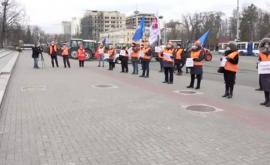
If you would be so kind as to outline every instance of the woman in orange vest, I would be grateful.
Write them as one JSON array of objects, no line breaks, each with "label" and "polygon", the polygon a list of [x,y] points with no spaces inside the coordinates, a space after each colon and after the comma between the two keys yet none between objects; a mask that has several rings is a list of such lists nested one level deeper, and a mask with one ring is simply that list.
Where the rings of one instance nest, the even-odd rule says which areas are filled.
[{"label": "woman in orange vest", "polygon": [[67,65],[70,69],[69,55],[69,49],[65,43],[61,49],[62,49],[62,53],[63,59],[64,67],[65,69]]},{"label": "woman in orange vest", "polygon": [[79,67],[84,67],[84,62],[86,58],[86,51],[81,43],[80,47],[77,52],[77,56],[79,61]]},{"label": "woman in orange vest", "polygon": [[[264,92],[265,97],[265,101],[260,104],[267,107],[270,107],[270,74],[260,74],[260,80],[262,88]],[[259,59],[260,62],[266,62],[270,61],[270,38],[264,38],[261,42],[259,46],[260,50]]]},{"label": "woman in orange vest", "polygon": [[224,68],[224,73],[225,89],[225,93],[222,97],[232,98],[233,96],[234,85],[235,85],[236,74],[238,71],[239,55],[237,47],[237,43],[232,41],[233,42],[229,42],[228,45],[227,49],[228,49],[225,53],[226,62]]},{"label": "woman in orange vest", "polygon": [[57,54],[57,46],[56,46],[54,41],[52,41],[49,47],[49,54],[51,57],[51,61],[53,69],[54,67],[54,60],[55,62],[57,67],[59,67],[58,63]]},{"label": "woman in orange vest", "polygon": [[115,61],[114,63],[116,53],[114,47],[113,49],[113,45],[109,45],[109,50],[108,51],[109,57],[108,62],[109,60],[109,70],[113,70],[115,66]]},{"label": "woman in orange vest", "polygon": [[163,83],[173,84],[174,74],[174,57],[173,55],[174,51],[172,42],[168,42],[168,43],[165,49],[160,54],[161,58],[162,57],[164,58],[162,59],[164,68],[165,80]]},{"label": "woman in orange vest", "polygon": [[139,74],[139,67],[138,69],[139,65],[138,67],[139,63],[139,57],[140,45],[134,42],[133,44],[132,42],[132,49],[131,56],[131,60],[133,68],[133,70],[132,74],[137,75]]},{"label": "woman in orange vest", "polygon": [[186,88],[194,88],[195,77],[196,79],[197,77],[197,87],[194,89],[200,89],[201,82],[203,73],[203,68],[204,52],[201,45],[199,41],[196,41],[192,47],[189,52],[189,56],[188,57],[193,59],[194,63],[194,66],[190,68],[191,80],[190,85]]},{"label": "woman in orange vest", "polygon": [[144,41],[144,47],[142,49],[143,57],[141,57],[142,59],[142,66],[143,72],[141,76],[139,77],[149,78],[149,74],[150,70],[149,65],[150,65],[151,57],[152,52],[149,44],[148,41]]}]

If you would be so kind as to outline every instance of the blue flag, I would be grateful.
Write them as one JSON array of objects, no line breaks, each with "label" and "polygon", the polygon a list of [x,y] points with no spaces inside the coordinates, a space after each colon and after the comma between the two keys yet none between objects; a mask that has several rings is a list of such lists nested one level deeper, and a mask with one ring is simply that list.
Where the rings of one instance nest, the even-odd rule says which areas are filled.
[{"label": "blue flag", "polygon": [[201,44],[203,48],[205,45],[209,34],[209,30],[201,36],[198,40]]},{"label": "blue flag", "polygon": [[145,29],[145,19],[143,16],[139,25],[136,30],[135,35],[134,33],[133,39],[134,41],[138,41],[143,38],[144,33]]}]

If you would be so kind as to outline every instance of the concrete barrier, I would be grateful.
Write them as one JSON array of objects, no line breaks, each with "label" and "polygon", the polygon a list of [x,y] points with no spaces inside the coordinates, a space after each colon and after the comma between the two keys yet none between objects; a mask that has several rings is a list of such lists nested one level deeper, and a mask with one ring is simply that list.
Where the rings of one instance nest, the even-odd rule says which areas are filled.
[{"label": "concrete barrier", "polygon": [[13,70],[15,65],[18,58],[19,53],[17,52],[9,52],[9,54],[14,53],[13,57],[9,60],[9,62],[4,66],[5,67],[1,69],[0,74],[0,104],[1,106],[6,92],[6,91],[11,75],[11,74]]}]

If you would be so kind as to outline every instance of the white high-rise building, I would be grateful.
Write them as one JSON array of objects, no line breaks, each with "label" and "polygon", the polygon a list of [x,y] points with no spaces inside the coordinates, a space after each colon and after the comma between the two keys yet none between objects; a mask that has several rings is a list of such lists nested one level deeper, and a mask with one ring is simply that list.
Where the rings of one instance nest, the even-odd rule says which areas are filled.
[{"label": "white high-rise building", "polygon": [[71,21],[71,34],[72,36],[76,36],[80,34],[81,32],[81,27],[80,18],[74,17],[73,17]]}]

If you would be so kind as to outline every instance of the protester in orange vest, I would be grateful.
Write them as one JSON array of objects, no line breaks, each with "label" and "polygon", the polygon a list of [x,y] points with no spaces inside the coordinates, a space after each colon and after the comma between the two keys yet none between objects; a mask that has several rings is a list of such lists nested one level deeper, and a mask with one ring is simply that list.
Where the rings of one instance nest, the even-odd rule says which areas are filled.
[{"label": "protester in orange vest", "polygon": [[184,65],[184,60],[183,56],[184,54],[184,50],[181,46],[181,44],[177,44],[177,47],[174,52],[175,60],[175,66],[177,70],[177,75],[182,75],[182,68],[183,68],[185,64]]},{"label": "protester in orange vest", "polygon": [[160,64],[160,71],[158,72],[163,72],[164,71],[163,60],[163,53],[159,52],[158,55],[158,60]]},{"label": "protester in orange vest", "polygon": [[115,61],[114,63],[116,53],[114,48],[113,45],[109,45],[109,50],[108,51],[109,57],[108,62],[109,60],[109,70],[113,70],[115,66]]},{"label": "protester in orange vest", "polygon": [[159,56],[164,58],[162,58],[164,68],[165,80],[163,83],[173,84],[174,72],[174,57],[173,55],[174,51],[173,44],[172,42],[168,42],[168,43],[165,49],[162,52],[161,51]]},{"label": "protester in orange vest", "polygon": [[52,41],[49,47],[49,54],[51,57],[52,68],[53,66],[54,68],[54,60],[55,62],[57,67],[59,67],[58,63],[57,54],[57,46],[56,46],[54,41]]},{"label": "protester in orange vest", "polygon": [[[264,74],[260,74],[260,79],[262,88],[264,92],[265,98],[265,102],[261,103],[261,105],[268,107],[270,107],[270,73],[266,73]],[[261,42],[259,46],[260,50],[259,59],[260,63],[265,62],[270,62],[270,38],[264,38]]]},{"label": "protester in orange vest", "polygon": [[77,55],[79,63],[79,67],[84,67],[84,62],[86,58],[86,51],[81,43],[79,50],[78,48],[77,53]]},{"label": "protester in orange vest", "polygon": [[148,41],[144,41],[144,46],[141,51],[142,51],[142,55],[144,56],[141,57],[142,61],[142,66],[143,72],[141,76],[139,77],[149,78],[149,74],[150,70],[149,66],[150,64],[152,51],[151,49]]},{"label": "protester in orange vest", "polygon": [[225,94],[221,97],[226,97],[230,99],[231,98],[233,97],[234,86],[235,84],[236,74],[238,71],[239,55],[237,47],[237,43],[232,41],[228,43],[227,51],[225,53],[225,61],[224,72],[225,90]]},{"label": "protester in orange vest", "polygon": [[66,44],[63,44],[62,49],[61,47],[63,59],[64,67],[65,68],[68,66],[70,69],[69,53],[70,50],[69,49]]},{"label": "protester in orange vest", "polygon": [[133,70],[132,74],[138,75],[139,73],[139,67],[138,69],[139,65],[138,67],[139,63],[139,57],[140,45],[134,42],[133,44],[132,42],[132,49],[131,56],[131,60],[133,68]]},{"label": "protester in orange vest", "polygon": [[197,77],[197,87],[194,89],[200,89],[201,82],[203,73],[203,68],[204,52],[202,47],[199,41],[196,41],[192,47],[189,51],[189,55],[187,56],[190,58],[194,61],[194,66],[192,67],[190,67],[191,80],[190,85],[186,88],[194,88],[195,77],[196,79]]},{"label": "protester in orange vest", "polygon": [[101,63],[102,63],[102,67],[104,67],[105,60],[104,59],[104,54],[105,48],[103,44],[104,43],[100,43],[100,44],[97,50],[99,52],[97,52],[99,56],[99,62],[98,67],[101,67]]}]

